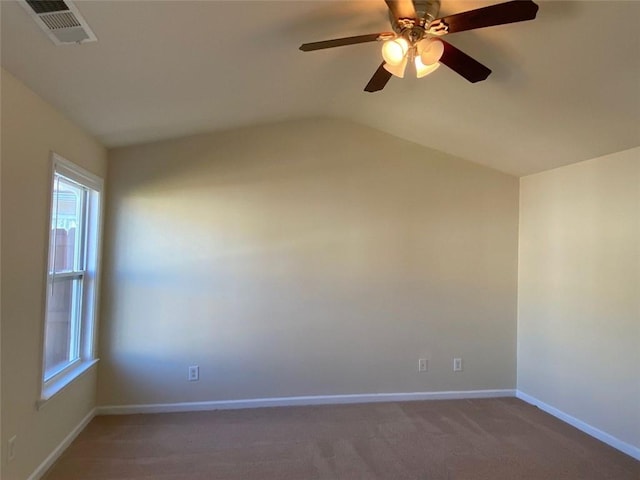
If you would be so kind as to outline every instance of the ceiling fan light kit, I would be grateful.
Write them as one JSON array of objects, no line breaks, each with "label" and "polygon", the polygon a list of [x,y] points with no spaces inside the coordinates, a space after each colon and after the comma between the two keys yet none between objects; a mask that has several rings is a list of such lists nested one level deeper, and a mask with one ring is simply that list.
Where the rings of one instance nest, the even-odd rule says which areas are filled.
[{"label": "ceiling fan light kit", "polygon": [[397,65],[401,63],[407,54],[410,46],[408,41],[400,36],[399,38],[391,39],[384,42],[382,48],[382,56],[386,63],[393,65]]},{"label": "ceiling fan light kit", "polygon": [[395,64],[387,63],[383,63],[383,67],[386,71],[399,78],[404,78],[404,76],[408,62],[408,59],[405,55],[400,62]]},{"label": "ceiling fan light kit", "polygon": [[491,70],[441,38],[446,35],[462,31],[530,20],[536,17],[538,5],[531,0],[515,0],[439,18],[440,0],[385,0],[389,13],[390,21],[393,32],[384,32],[303,44],[299,50],[311,51],[374,41],[382,41],[382,62],[365,88],[366,92],[375,92],[383,89],[392,75],[403,79],[408,63],[414,65],[417,78],[421,78],[437,70],[442,63],[472,83],[484,80],[489,76]]},{"label": "ceiling fan light kit", "polygon": [[444,44],[440,41],[436,39],[424,39],[417,43],[417,50],[421,59],[421,62],[426,65],[432,65],[438,62],[441,58],[444,52]]},{"label": "ceiling fan light kit", "polygon": [[416,74],[417,78],[422,78],[432,73],[440,67],[439,61],[433,64],[429,64],[425,65],[419,56],[416,56],[414,61],[416,70]]},{"label": "ceiling fan light kit", "polygon": [[416,77],[421,78],[436,70],[440,59],[444,51],[444,45],[438,39],[425,38],[412,44],[410,40],[401,36],[397,38],[384,41],[382,48],[382,56],[385,62],[384,67],[387,71],[400,78],[404,78],[405,68],[411,58],[416,68]]}]

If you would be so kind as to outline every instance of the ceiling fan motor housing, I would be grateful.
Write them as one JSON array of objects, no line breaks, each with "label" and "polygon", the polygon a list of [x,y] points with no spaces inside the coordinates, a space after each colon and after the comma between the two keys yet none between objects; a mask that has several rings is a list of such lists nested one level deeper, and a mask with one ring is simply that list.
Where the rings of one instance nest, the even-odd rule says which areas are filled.
[{"label": "ceiling fan motor housing", "polygon": [[394,18],[392,12],[389,12],[390,22],[394,31],[399,34],[408,29],[415,27],[426,29],[432,21],[438,17],[440,8],[441,0],[413,0],[416,16],[415,18],[399,19]]},{"label": "ceiling fan motor housing", "polygon": [[421,19],[421,24],[426,27],[435,19],[438,18],[440,8],[441,0],[414,0],[414,4],[417,16],[417,18]]}]

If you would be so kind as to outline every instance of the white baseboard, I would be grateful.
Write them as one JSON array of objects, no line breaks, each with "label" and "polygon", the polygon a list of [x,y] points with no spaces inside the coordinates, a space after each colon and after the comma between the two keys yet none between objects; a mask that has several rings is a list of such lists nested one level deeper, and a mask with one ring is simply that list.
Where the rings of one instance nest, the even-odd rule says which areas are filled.
[{"label": "white baseboard", "polygon": [[567,423],[589,435],[640,461],[640,448],[625,442],[566,413],[550,405],[543,402],[538,399],[519,390],[516,390],[516,397],[539,408],[549,414]]},{"label": "white baseboard", "polygon": [[334,395],[284,397],[215,401],[156,404],[126,405],[114,405],[97,407],[95,415],[141,414],[146,413],[164,413],[232,409],[292,406],[346,404],[384,402],[428,400],[462,399],[512,397],[516,394],[514,389],[503,389],[501,390],[486,390],[427,392],[393,393]]},{"label": "white baseboard", "polygon": [[80,422],[60,443],[46,458],[26,480],[38,480],[43,477],[47,471],[75,439],[84,429],[95,416],[96,414],[96,410],[94,407]]}]

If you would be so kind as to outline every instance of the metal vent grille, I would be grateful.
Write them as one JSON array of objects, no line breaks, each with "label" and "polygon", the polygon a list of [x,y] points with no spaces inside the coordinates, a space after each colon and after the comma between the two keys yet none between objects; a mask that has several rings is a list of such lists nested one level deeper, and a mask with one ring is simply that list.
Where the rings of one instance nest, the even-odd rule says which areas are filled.
[{"label": "metal vent grille", "polygon": [[73,13],[67,12],[62,13],[55,13],[43,15],[40,16],[41,20],[52,30],[63,28],[69,28],[81,26],[81,24],[74,15]]},{"label": "metal vent grille", "polygon": [[18,2],[29,14],[55,45],[67,45],[78,44],[97,41],[96,36],[72,0],[60,1],[62,0],[18,0]]},{"label": "metal vent grille", "polygon": [[27,4],[32,8],[34,12],[38,14],[54,12],[68,11],[69,9],[65,2],[61,0],[26,0]]}]

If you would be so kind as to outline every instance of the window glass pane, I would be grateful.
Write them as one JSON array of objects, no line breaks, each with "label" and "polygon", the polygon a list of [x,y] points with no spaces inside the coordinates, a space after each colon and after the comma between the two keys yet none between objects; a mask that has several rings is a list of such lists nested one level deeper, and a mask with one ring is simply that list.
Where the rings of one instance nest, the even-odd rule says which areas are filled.
[{"label": "window glass pane", "polygon": [[45,378],[49,378],[68,364],[79,358],[79,312],[81,293],[81,279],[62,277],[51,282],[48,293],[45,332]]},{"label": "window glass pane", "polygon": [[82,247],[83,220],[85,197],[85,189],[57,174],[54,181],[54,188],[52,200],[52,215],[51,226],[52,230],[49,263],[51,272],[79,271],[83,269]]}]

